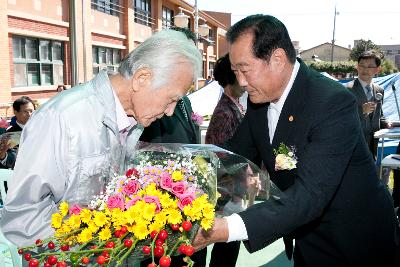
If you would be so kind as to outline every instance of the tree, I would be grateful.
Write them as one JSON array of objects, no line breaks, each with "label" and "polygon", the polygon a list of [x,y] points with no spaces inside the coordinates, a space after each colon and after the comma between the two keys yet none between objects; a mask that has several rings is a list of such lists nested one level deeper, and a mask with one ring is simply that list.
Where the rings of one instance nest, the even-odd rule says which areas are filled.
[{"label": "tree", "polygon": [[390,60],[388,60],[384,59],[381,64],[381,72],[380,70],[379,76],[382,76],[397,72],[398,70],[395,66],[393,62]]},{"label": "tree", "polygon": [[383,54],[382,50],[379,46],[375,44],[370,40],[365,40],[361,39],[355,47],[354,46],[350,54],[350,60],[357,62],[358,61],[358,57],[364,52],[368,50],[374,50],[381,53],[383,59]]}]

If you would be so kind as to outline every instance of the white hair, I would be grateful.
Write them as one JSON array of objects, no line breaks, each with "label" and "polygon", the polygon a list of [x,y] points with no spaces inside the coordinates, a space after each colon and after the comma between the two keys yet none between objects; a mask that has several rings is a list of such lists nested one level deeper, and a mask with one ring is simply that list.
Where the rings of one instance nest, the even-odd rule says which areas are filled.
[{"label": "white hair", "polygon": [[192,66],[193,72],[193,80],[197,79],[201,75],[202,61],[202,56],[197,48],[192,41],[187,38],[186,35],[181,32],[172,30],[162,30],[144,41],[142,44],[128,54],[120,63],[118,71],[125,79],[131,79],[135,72],[143,68],[149,68],[153,73],[152,88],[156,89],[166,84],[170,79],[172,70],[182,63],[188,63]]}]

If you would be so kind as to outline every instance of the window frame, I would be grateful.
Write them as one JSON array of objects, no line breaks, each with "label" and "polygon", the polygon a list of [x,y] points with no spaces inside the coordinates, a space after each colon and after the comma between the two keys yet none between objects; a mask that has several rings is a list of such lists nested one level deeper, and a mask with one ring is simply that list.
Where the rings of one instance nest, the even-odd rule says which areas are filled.
[{"label": "window frame", "polygon": [[[57,85],[64,82],[64,43],[63,41],[40,38],[12,35],[13,51],[13,70],[14,74],[13,87],[42,86],[46,86]],[[60,43],[61,51],[61,60],[57,59],[53,59],[54,54],[53,54],[55,47],[52,45],[56,43]],[[14,46],[17,39],[20,46],[22,57],[15,58]],[[47,58],[43,58],[42,47],[41,43],[48,42],[47,46],[48,52]],[[23,71],[24,81],[23,83],[16,81],[17,77],[21,70]],[[56,74],[60,73],[54,71],[56,65],[58,67],[62,66],[62,76]],[[46,75],[50,74],[50,82],[46,82]],[[35,45],[33,47],[27,44],[32,41]],[[50,65],[50,71],[43,71]],[[34,57],[28,58],[29,55],[36,55],[36,60]],[[30,49],[34,49],[34,51],[27,51]],[[18,69],[15,65],[19,65]],[[22,64],[24,67],[20,68]]]}]

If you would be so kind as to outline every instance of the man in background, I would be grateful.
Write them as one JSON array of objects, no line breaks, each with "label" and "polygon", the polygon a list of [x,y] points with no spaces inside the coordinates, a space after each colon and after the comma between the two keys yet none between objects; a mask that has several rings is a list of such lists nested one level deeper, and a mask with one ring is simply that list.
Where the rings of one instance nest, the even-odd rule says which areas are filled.
[{"label": "man in background", "polygon": [[374,136],[374,132],[378,131],[381,127],[381,122],[383,117],[382,106],[384,91],[380,86],[372,82],[372,78],[380,71],[381,59],[381,55],[375,51],[370,50],[361,54],[358,59],[358,63],[356,68],[358,73],[358,78],[346,85],[357,99],[358,111],[361,125],[365,139],[373,157],[376,160],[378,140]]},{"label": "man in background", "polygon": [[[15,117],[15,121],[11,125],[5,132],[21,132],[34,111],[35,111],[35,105],[32,99],[26,96],[22,96],[13,102],[13,109]],[[7,135],[0,140],[0,168],[14,168],[18,146],[9,147],[10,143],[9,144],[10,136],[11,135]]]}]

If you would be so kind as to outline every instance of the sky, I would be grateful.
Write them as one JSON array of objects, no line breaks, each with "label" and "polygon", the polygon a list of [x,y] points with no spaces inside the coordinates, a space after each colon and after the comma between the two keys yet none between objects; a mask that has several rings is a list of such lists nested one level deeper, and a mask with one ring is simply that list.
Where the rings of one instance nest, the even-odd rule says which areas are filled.
[{"label": "sky", "polygon": [[[283,22],[287,28],[292,41],[299,41],[300,49],[305,50],[326,42],[331,42],[333,38],[334,18],[336,4],[335,44],[345,47],[354,46],[354,40],[360,39],[369,40],[379,45],[396,44],[400,44],[400,0],[323,0],[206,0],[197,0],[199,9],[204,10],[232,13],[232,24],[249,15],[259,13],[273,15]],[[189,3],[194,4],[194,0],[187,0]]]}]

